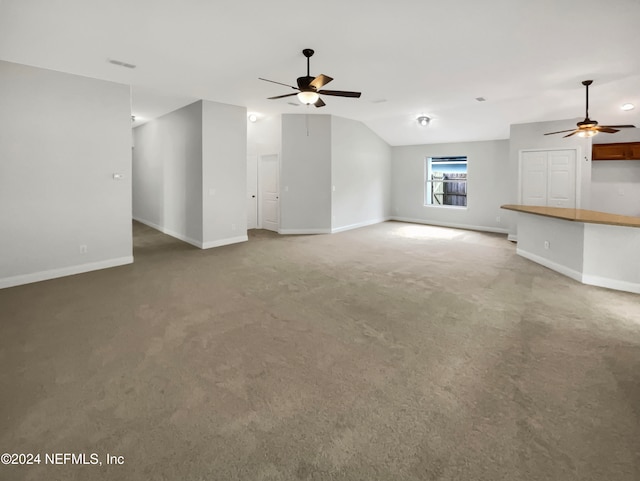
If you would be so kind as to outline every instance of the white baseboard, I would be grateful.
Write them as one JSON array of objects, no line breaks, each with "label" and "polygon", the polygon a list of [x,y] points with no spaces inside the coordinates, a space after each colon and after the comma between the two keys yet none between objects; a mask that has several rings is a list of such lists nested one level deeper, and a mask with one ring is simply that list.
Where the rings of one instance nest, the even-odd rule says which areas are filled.
[{"label": "white baseboard", "polygon": [[320,228],[316,229],[279,229],[278,232],[279,234],[288,235],[299,235],[320,234],[330,234],[332,229]]},{"label": "white baseboard", "polygon": [[508,229],[484,226],[462,224],[434,221],[430,220],[409,218],[396,216],[392,216],[389,220],[429,225],[453,228],[496,233],[505,234],[509,233]]},{"label": "white baseboard", "polygon": [[227,245],[244,242],[248,241],[248,235],[243,235],[245,236],[240,236],[212,241],[206,242],[202,244],[202,249],[207,249]]},{"label": "white baseboard", "polygon": [[597,276],[584,274],[581,281],[585,284],[617,290],[622,291],[640,294],[640,284],[627,281],[613,279]]},{"label": "white baseboard", "polygon": [[580,272],[563,265],[529,252],[519,248],[516,248],[516,253],[521,256],[532,261],[566,276],[579,282],[583,282],[583,274]]},{"label": "white baseboard", "polygon": [[508,236],[507,238],[509,241],[517,243],[517,234],[508,234]]},{"label": "white baseboard", "polygon": [[0,288],[6,288],[26,284],[48,280],[61,277],[114,267],[133,263],[133,255],[123,257],[94,262],[54,269],[0,279]]},{"label": "white baseboard", "polygon": [[381,223],[390,220],[390,218],[386,217],[384,218],[380,218],[366,221],[354,224],[339,227],[331,229],[331,233],[336,233],[345,231],[359,228]]},{"label": "white baseboard", "polygon": [[202,242],[188,237],[182,234],[144,219],[133,216],[133,220],[141,223],[151,227],[163,233],[188,243],[199,248],[203,249],[203,244]]},{"label": "white baseboard", "polygon": [[159,231],[183,241],[201,249],[206,249],[248,241],[248,235],[244,235],[228,238],[205,242],[203,242],[193,239],[154,223],[134,216],[133,219],[134,220],[149,226]]}]

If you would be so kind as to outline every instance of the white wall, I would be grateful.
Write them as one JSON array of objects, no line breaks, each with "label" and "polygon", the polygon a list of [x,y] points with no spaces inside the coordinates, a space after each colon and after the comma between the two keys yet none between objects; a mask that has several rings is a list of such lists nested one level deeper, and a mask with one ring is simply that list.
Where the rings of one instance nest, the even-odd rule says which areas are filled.
[{"label": "white wall", "polygon": [[331,228],[331,115],[282,114],[282,145],[280,185],[280,233],[315,233],[330,232]]},{"label": "white wall", "polygon": [[203,101],[202,146],[203,151],[202,162],[203,222],[203,247],[208,248],[247,240],[247,124],[246,109],[243,107],[207,101]]},{"label": "white wall", "polygon": [[247,121],[247,156],[253,156],[257,159],[257,155],[270,154],[280,154],[281,150],[281,137],[282,139],[281,128],[282,120],[280,114],[274,115],[257,115],[259,119],[255,122],[251,122]]},{"label": "white wall", "polygon": [[[431,224],[499,232],[507,232],[504,220],[505,211],[500,209],[500,205],[510,202],[510,184],[512,180],[510,176],[508,151],[509,147],[508,140],[489,141],[392,147],[392,187],[391,214],[394,219]],[[467,156],[468,160],[467,208],[424,206],[424,180],[425,158],[434,156]]]},{"label": "white wall", "polygon": [[[591,208],[599,211],[632,216],[640,216],[640,160],[633,160],[629,161],[592,161]],[[593,143],[640,142],[640,129],[623,129],[614,134],[599,134],[593,138]]]},{"label": "white wall", "polygon": [[[124,85],[0,61],[0,237],[0,288],[128,263],[132,263],[131,206],[131,148],[130,89]],[[123,175],[121,180],[113,180],[114,172]],[[80,253],[80,245],[87,246],[87,253]]]},{"label": "white wall", "polygon": [[134,129],[133,182],[133,218],[173,236],[197,246],[201,246],[203,237],[202,218],[203,213],[202,192],[202,165],[203,151],[202,118],[203,102],[199,101],[148,122]]},{"label": "white wall", "polygon": [[390,185],[391,147],[361,122],[333,116],[331,116],[331,137],[332,231],[335,232],[380,222],[390,218]]}]

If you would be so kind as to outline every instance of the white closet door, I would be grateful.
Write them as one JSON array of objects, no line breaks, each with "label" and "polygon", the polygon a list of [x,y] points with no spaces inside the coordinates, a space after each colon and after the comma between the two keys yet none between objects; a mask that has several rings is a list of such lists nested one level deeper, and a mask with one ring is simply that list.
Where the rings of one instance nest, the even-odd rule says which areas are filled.
[{"label": "white closet door", "polygon": [[525,205],[542,206],[547,206],[547,151],[523,151],[521,159],[521,203]]},{"label": "white closet door", "polygon": [[559,151],[548,151],[548,173],[547,177],[548,181],[547,205],[555,207],[575,208],[576,192],[576,152],[573,150],[563,150]]},{"label": "white closet door", "polygon": [[571,149],[566,150],[546,151],[521,151],[521,191],[520,202],[525,205],[576,208],[576,151]]}]

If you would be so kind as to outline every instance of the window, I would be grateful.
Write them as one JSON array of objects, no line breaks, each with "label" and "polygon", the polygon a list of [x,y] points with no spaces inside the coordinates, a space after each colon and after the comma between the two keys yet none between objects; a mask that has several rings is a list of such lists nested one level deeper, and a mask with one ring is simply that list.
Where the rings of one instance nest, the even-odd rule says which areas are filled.
[{"label": "window", "polygon": [[467,207],[467,156],[458,156],[456,157],[430,157],[426,158],[425,172],[425,205],[434,206],[452,206]]}]

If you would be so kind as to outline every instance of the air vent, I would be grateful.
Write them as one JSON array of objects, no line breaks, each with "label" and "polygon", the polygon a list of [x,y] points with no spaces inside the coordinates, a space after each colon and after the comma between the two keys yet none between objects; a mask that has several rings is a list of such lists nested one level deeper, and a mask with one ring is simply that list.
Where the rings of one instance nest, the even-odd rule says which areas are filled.
[{"label": "air vent", "polygon": [[127,68],[132,69],[136,68],[136,65],[125,62],[118,60],[112,59],[108,59],[108,62],[115,65]]}]

